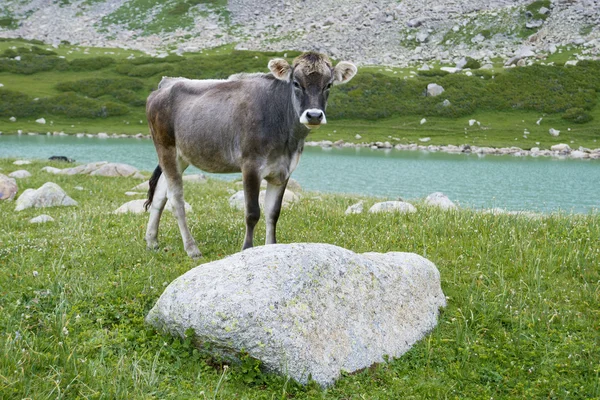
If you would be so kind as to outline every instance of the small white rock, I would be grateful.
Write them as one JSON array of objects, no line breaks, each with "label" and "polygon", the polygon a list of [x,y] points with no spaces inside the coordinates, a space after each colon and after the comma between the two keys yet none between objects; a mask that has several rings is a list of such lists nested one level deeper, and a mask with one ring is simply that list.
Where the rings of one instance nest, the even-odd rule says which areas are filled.
[{"label": "small white rock", "polygon": [[52,217],[44,214],[43,214],[29,220],[29,223],[40,223],[53,222],[54,220]]},{"label": "small white rock", "polygon": [[36,119],[35,122],[41,124],[46,124],[46,122],[45,118],[38,118],[40,119]]}]

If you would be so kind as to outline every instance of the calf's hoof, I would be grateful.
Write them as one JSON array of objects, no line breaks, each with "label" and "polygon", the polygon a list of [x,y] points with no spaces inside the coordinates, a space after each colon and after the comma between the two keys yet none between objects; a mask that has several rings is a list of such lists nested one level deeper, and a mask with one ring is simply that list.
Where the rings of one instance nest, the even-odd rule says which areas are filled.
[{"label": "calf's hoof", "polygon": [[150,250],[155,250],[159,248],[159,244],[157,240],[152,240],[146,239],[147,245],[147,249]]},{"label": "calf's hoof", "polygon": [[193,259],[200,259],[202,256],[202,254],[199,249],[196,248],[195,250],[187,251],[188,256]]}]

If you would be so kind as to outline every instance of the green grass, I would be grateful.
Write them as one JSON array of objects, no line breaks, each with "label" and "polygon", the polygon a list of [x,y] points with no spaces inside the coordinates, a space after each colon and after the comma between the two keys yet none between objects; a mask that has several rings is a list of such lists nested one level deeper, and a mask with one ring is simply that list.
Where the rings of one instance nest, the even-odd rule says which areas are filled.
[{"label": "green grass", "polygon": [[[432,144],[470,144],[499,147],[519,146],[523,148],[542,147],[560,142],[593,148],[598,147],[600,112],[600,61],[581,62],[575,67],[563,67],[564,62],[572,57],[574,49],[565,48],[563,52],[550,56],[555,66],[536,65],[524,68],[504,69],[498,65],[491,71],[473,70],[473,76],[443,73],[435,62],[433,71],[421,72],[411,68],[363,67],[349,84],[333,88],[327,112],[330,125],[310,134],[313,140],[325,139],[353,141],[356,134],[361,135],[364,142],[388,140],[403,143],[416,143],[419,138],[432,137]],[[146,97],[156,86],[163,75],[178,76],[201,79],[226,77],[237,72],[265,72],[268,60],[282,54],[244,51],[235,51],[231,45],[182,56],[170,55],[164,58],[151,58],[140,53],[114,49],[98,49],[64,45],[53,48],[39,42],[31,43],[21,40],[0,40],[0,84],[0,132],[15,133],[19,130],[38,132],[55,131],[95,133],[100,132],[135,134],[147,132],[144,105]],[[440,97],[424,97],[427,83],[440,83],[446,90]],[[574,122],[569,121],[571,109],[581,109],[586,116]],[[561,130],[561,136],[555,139],[547,133],[550,128]],[[468,119],[478,119],[483,126],[468,127]],[[41,126],[34,121],[41,117],[53,123]],[[19,63],[13,59],[18,54],[28,61]],[[290,52],[286,54],[289,61],[299,52]],[[528,129],[532,134],[523,139],[523,129]],[[452,103],[447,108],[441,104],[446,98]],[[418,123],[424,116],[429,122],[423,125]],[[539,126],[534,123],[542,116],[544,122]],[[17,123],[8,121],[11,116],[18,117]]]},{"label": "green grass", "polygon": [[[190,343],[158,334],[144,324],[144,317],[168,283],[197,264],[186,257],[175,220],[168,212],[162,218],[159,251],[146,251],[143,239],[147,216],[110,214],[114,209],[131,198],[123,194],[139,182],[128,178],[48,175],[38,170],[46,164],[65,168],[66,164],[39,162],[24,166],[12,166],[12,160],[0,160],[2,174],[25,168],[34,176],[19,181],[20,191],[54,181],[79,203],[78,207],[35,209],[14,213],[14,202],[0,201],[0,398],[66,399],[75,398],[108,399],[380,399],[401,398],[500,399],[527,398],[578,399],[600,398],[600,275],[600,215],[554,215],[533,219],[503,215],[489,215],[467,210],[444,212],[417,204],[416,215],[344,215],[345,208],[359,198],[305,193],[300,203],[282,213],[278,229],[280,243],[325,241],[358,252],[408,251],[424,255],[438,266],[448,305],[441,313],[437,328],[402,357],[344,377],[333,387],[323,390],[314,385],[303,387],[282,377],[256,372],[254,363],[226,366],[195,351]],[[243,213],[231,211],[227,201],[233,183],[211,180],[207,185],[185,187],[186,199],[194,209],[187,219],[207,263],[238,251],[244,235]],[[29,225],[27,220],[44,212],[57,220],[47,225]],[[264,240],[264,218],[255,233],[257,242]],[[372,198],[364,198],[367,207],[377,201]]]}]

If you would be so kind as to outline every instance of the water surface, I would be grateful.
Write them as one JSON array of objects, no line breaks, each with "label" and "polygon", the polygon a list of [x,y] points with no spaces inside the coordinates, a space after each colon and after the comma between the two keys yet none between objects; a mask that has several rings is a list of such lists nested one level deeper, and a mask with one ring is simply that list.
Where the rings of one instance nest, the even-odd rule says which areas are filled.
[{"label": "water surface", "polygon": [[[307,190],[314,191],[348,193],[407,199],[422,198],[433,192],[443,192],[460,205],[478,208],[502,207],[509,210],[560,211],[586,213],[600,208],[600,160],[581,160],[504,156],[486,156],[408,151],[337,148],[326,149],[307,147],[293,176]],[[54,155],[64,155],[80,162],[105,161],[127,163],[144,170],[152,171],[157,164],[157,157],[151,139],[104,139],[68,136],[0,136],[0,157],[13,157],[35,159],[45,159]],[[239,174],[217,175],[227,180],[237,178]],[[198,171],[190,167],[186,173]]]}]

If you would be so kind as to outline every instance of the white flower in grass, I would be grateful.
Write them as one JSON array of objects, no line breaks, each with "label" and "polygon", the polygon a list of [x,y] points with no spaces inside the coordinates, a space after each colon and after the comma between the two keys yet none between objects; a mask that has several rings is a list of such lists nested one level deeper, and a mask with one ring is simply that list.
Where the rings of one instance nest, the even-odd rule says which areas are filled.
[{"label": "white flower in grass", "polygon": [[69,332],[66,326],[64,328],[63,326],[62,332],[64,336],[68,336]]}]

